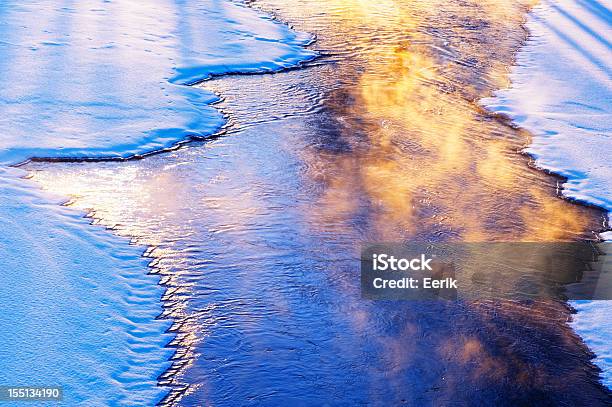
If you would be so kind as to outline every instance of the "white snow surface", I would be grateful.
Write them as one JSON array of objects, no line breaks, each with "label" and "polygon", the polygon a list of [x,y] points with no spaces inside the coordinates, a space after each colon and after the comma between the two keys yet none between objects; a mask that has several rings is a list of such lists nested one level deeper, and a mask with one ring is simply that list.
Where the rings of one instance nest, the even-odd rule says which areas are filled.
[{"label": "white snow surface", "polygon": [[0,305],[3,315],[0,324],[0,386],[63,386],[65,406],[155,405],[168,390],[157,386],[157,378],[168,366],[172,352],[164,346],[172,339],[167,332],[169,321],[155,319],[162,311],[160,299],[163,291],[141,255],[145,248],[134,246],[99,227],[92,227],[82,214],[58,204],[66,198],[48,196],[22,177],[25,171],[9,166],[33,158],[127,157],[167,148],[189,137],[210,135],[224,123],[222,115],[209,104],[219,98],[212,93],[186,85],[217,75],[231,73],[263,73],[279,71],[315,57],[315,53],[304,48],[312,39],[266,16],[228,0],[84,0],[74,1],[0,0],[0,235]]},{"label": "white snow surface", "polygon": [[594,361],[602,371],[601,376],[602,383],[609,388],[612,388],[612,348],[611,344],[612,332],[612,301],[590,301],[582,300],[572,302],[572,306],[576,309],[577,313],[572,323],[574,329],[585,341],[596,356]]},{"label": "white snow surface", "polygon": [[612,44],[612,0],[543,0],[532,12],[526,25],[531,36],[517,56],[517,64],[511,74],[512,88],[496,92],[493,98],[483,99],[482,103],[490,110],[510,116],[515,123],[531,131],[534,135],[533,143],[525,150],[536,158],[537,165],[567,177],[563,192],[565,196],[600,206],[612,211]]},{"label": "white snow surface", "polygon": [[99,227],[94,227],[76,211],[59,205],[61,201],[40,192],[34,184],[15,177],[25,172],[16,168],[0,169],[0,260],[0,308],[3,314],[0,328],[0,386],[62,386],[64,394],[63,406],[153,405],[162,398],[166,389],[157,386],[157,378],[165,369],[173,352],[163,347],[173,338],[165,333],[170,321],[156,320],[161,311],[160,301],[163,291],[156,276],[147,273],[147,260],[141,256],[143,248],[134,246]]},{"label": "white snow surface", "polygon": [[209,104],[218,98],[213,93],[183,85],[225,73],[257,73],[278,71],[314,57],[316,53],[303,48],[313,39],[244,6],[224,0],[156,0],[142,1],[120,0],[87,0],[54,2],[38,0],[7,0],[0,3],[0,163],[15,163],[31,157],[125,157],[168,147],[190,136],[207,136],[223,125],[223,116]]},{"label": "white snow surface", "polygon": [[[518,54],[517,63],[511,74],[512,88],[497,92],[494,97],[481,101],[490,110],[510,116],[515,123],[531,131],[535,138],[526,151],[535,157],[538,166],[567,177],[567,181],[563,186],[563,194],[570,198],[597,205],[612,212],[612,0],[542,0],[530,13],[527,25],[530,35],[527,43]],[[575,301],[571,303],[578,312],[571,325],[597,355],[594,361],[602,370],[602,382],[612,389],[612,301]],[[601,234],[605,240],[612,240],[612,232]]]}]

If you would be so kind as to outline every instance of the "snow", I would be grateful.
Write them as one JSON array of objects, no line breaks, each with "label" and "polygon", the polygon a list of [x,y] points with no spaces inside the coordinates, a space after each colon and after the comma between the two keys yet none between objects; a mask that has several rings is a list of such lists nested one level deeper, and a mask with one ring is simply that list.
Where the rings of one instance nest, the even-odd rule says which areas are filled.
[{"label": "snow", "polygon": [[208,0],[189,2],[174,0],[155,0],[144,2],[87,0],[61,3],[36,0],[11,1],[0,4],[0,131],[0,163],[15,163],[31,157],[126,157],[168,147],[191,136],[208,136],[223,124],[223,116],[209,104],[218,98],[213,93],[182,85],[226,73],[257,73],[278,71],[315,57],[315,53],[304,48],[312,39],[246,7],[226,1]]},{"label": "snow", "polygon": [[[497,92],[493,98],[484,99],[482,103],[491,110],[508,115],[519,125],[534,133],[533,143],[525,150],[535,157],[538,166],[568,177],[562,193],[570,198],[597,205],[612,212],[612,43],[612,0],[543,0],[530,14],[527,26],[531,36],[517,56],[517,65],[511,73],[512,88]],[[597,356],[594,361],[602,370],[602,382],[612,389],[612,325],[609,317],[612,313],[612,301],[582,301],[571,303],[579,311],[571,324]],[[612,232],[602,233],[603,239],[612,240]]]},{"label": "snow", "polygon": [[535,157],[538,165],[568,178],[563,193],[568,197],[587,202],[612,210],[612,168],[610,164],[612,145],[612,46],[605,38],[612,38],[612,12],[601,10],[612,6],[612,1],[598,2],[591,0],[545,0],[531,13],[527,26],[531,36],[525,47],[518,54],[517,65],[511,74],[512,88],[495,93],[495,98],[485,99],[481,102],[491,110],[509,115],[515,123],[530,130],[535,136],[527,151]]},{"label": "snow", "polygon": [[595,363],[602,369],[602,383],[609,388],[612,388],[612,348],[610,345],[610,338],[612,338],[612,320],[610,317],[612,310],[612,301],[588,301],[574,301],[572,304],[578,313],[572,324],[573,328],[581,335],[590,348],[596,355]]},{"label": "snow", "polygon": [[226,73],[266,73],[288,68],[315,57],[315,53],[303,47],[313,39],[251,9],[225,0],[152,0],[145,2],[125,0],[90,0],[55,2],[36,0],[7,0],[0,2],[0,226],[0,306],[4,314],[0,334],[0,385],[23,386],[39,385],[64,386],[64,405],[155,405],[167,390],[157,386],[157,378],[167,367],[171,352],[166,349],[168,321],[160,321],[162,289],[141,256],[145,248],[133,246],[98,227],[94,227],[78,212],[58,205],[62,199],[45,194],[22,178],[24,171],[8,166],[35,157],[127,157],[166,148],[193,136],[205,137],[225,123],[221,114],[210,105],[219,98],[212,93],[184,85]]},{"label": "snow", "polygon": [[141,255],[144,249],[133,246],[98,227],[93,227],[76,211],[59,205],[60,201],[40,192],[34,184],[15,177],[24,174],[22,170],[7,168],[0,175],[0,228],[5,232],[0,235],[0,308],[3,312],[0,334],[0,384],[14,386],[62,386],[64,390],[64,405],[104,406],[109,405],[152,405],[162,397],[165,389],[156,386],[156,378],[165,370],[171,351],[163,347],[173,338],[165,333],[170,321],[155,320],[161,312],[160,299],[163,293],[157,277],[147,273],[147,261]]}]

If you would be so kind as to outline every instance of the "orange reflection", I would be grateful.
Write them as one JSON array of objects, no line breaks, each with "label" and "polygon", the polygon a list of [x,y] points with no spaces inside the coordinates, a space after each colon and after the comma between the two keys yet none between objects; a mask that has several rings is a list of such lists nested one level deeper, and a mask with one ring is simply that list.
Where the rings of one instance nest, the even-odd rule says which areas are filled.
[{"label": "orange reflection", "polygon": [[[344,231],[353,227],[354,220],[365,213],[367,225],[359,236],[365,240],[426,239],[481,241],[507,240],[539,241],[568,240],[584,236],[597,227],[598,212],[563,201],[556,196],[556,179],[528,168],[526,159],[516,153],[529,142],[529,136],[482,112],[475,101],[507,83],[506,69],[524,34],[518,27],[531,0],[513,3],[496,0],[455,3],[430,1],[411,2],[354,0],[284,0],[278,4],[284,15],[307,31],[328,30],[319,37],[319,46],[344,56],[331,74],[347,80],[344,86],[329,93],[325,107],[337,124],[340,152],[325,146],[313,146],[298,152],[308,180],[323,187],[320,194],[304,205],[304,213],[314,228],[331,232],[334,239],[341,239]],[[217,223],[228,229],[257,233],[252,223],[264,211],[262,202],[248,191],[212,188],[212,184],[236,177],[257,178],[247,176],[258,169],[246,164],[233,173],[222,173],[203,187],[175,176],[143,173],[141,182],[133,183],[138,166],[125,163],[105,172],[90,170],[70,175],[70,171],[39,171],[34,177],[51,191],[76,197],[76,207],[95,209],[95,217],[122,233],[154,246],[161,240],[173,241],[191,233],[190,224],[200,216],[225,218]],[[458,327],[454,337],[437,337],[415,322],[406,322],[396,335],[379,338],[381,348],[388,350],[396,364],[389,378],[403,384],[402,367],[416,365],[407,349],[429,333],[426,350],[435,349],[446,365],[457,366],[454,376],[458,388],[466,370],[472,379],[507,377],[509,371],[517,373],[517,380],[541,384],[533,379],[542,376],[509,353],[496,357],[479,338],[457,332],[470,326],[467,322],[452,320]],[[497,324],[497,315],[503,311],[507,321],[519,320],[526,326],[547,319],[551,309],[566,317],[568,311],[560,304],[541,305],[543,315],[534,314],[534,308],[518,309],[517,304],[474,305],[477,310],[470,318],[481,317],[483,326]],[[354,274],[334,280],[335,287],[355,312],[340,315],[350,321],[356,334],[365,334],[375,316],[362,307],[361,299],[343,295],[355,282]],[[176,296],[171,264],[174,253],[154,252],[165,283],[172,290],[169,296]],[[191,350],[197,327],[184,325],[180,346]],[[180,321],[183,303],[166,298],[172,316]],[[182,198],[202,195],[195,211],[180,205]],[[180,174],[195,175],[198,166],[187,164]],[[210,191],[178,191],[184,184]],[[491,339],[499,334],[495,325],[489,329]],[[273,0],[263,0],[263,4],[275,9]],[[97,187],[102,182],[112,197]],[[554,325],[567,337],[561,322]],[[181,367],[164,377],[169,381]],[[449,394],[454,383],[446,383]],[[542,260],[551,253],[540,253]],[[183,290],[185,282],[175,284]]]},{"label": "orange reflection", "polygon": [[[435,234],[447,239],[471,241],[507,240],[518,241],[564,240],[585,236],[598,226],[592,211],[563,201],[556,196],[556,180],[528,169],[527,159],[517,154],[529,141],[528,135],[483,112],[476,102],[504,83],[512,51],[520,45],[520,37],[515,34],[501,36],[504,28],[512,28],[509,33],[515,33],[525,11],[532,1],[512,4],[500,1],[479,2],[464,7],[446,4],[438,8],[431,2],[373,2],[344,0],[331,2],[326,7],[343,11],[329,16],[329,22],[357,51],[351,56],[353,63],[337,69],[359,71],[359,78],[355,86],[342,89],[329,97],[327,107],[335,117],[343,117],[339,138],[347,148],[340,152],[330,152],[320,148],[308,149],[303,155],[313,179],[326,185],[320,197],[320,209],[313,214],[324,229],[345,219],[351,220],[368,205],[370,229],[377,239],[430,238]],[[293,13],[307,14],[312,2],[292,2]],[[497,35],[493,42],[487,35]]]}]

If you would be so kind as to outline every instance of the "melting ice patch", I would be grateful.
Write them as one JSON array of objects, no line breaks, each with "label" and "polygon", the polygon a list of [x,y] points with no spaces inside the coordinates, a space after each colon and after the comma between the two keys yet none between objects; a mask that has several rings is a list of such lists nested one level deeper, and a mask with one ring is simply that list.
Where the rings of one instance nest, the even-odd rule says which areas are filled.
[{"label": "melting ice patch", "polygon": [[[516,66],[511,73],[512,88],[496,92],[495,96],[482,101],[491,110],[508,115],[518,124],[534,133],[534,139],[527,151],[535,157],[537,165],[567,177],[563,192],[567,197],[594,204],[612,212],[612,0],[544,0],[531,12],[527,25],[530,35],[525,47],[518,53]],[[597,355],[595,362],[602,370],[603,381],[608,387],[612,387],[612,325],[609,321],[612,310],[612,301],[573,302],[578,312],[572,325]],[[612,232],[601,234],[606,240],[612,240]]]},{"label": "melting ice patch", "polygon": [[311,37],[294,32],[284,25],[241,5],[221,0],[185,1],[181,0],[115,1],[90,0],[54,2],[26,0],[8,0],[0,6],[0,163],[14,163],[33,157],[125,157],[170,146],[190,136],[206,136],[223,124],[222,114],[208,105],[217,99],[214,94],[184,85],[215,75],[234,72],[251,73],[278,71],[314,57],[314,52],[304,49]]}]

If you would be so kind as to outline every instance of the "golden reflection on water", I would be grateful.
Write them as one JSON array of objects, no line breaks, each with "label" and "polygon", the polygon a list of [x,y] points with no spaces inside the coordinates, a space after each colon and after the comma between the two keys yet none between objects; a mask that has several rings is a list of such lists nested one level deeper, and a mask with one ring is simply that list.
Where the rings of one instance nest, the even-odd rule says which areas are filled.
[{"label": "golden reflection on water", "polygon": [[[345,147],[338,151],[317,144],[296,152],[305,166],[307,180],[322,185],[321,193],[303,207],[306,216],[315,229],[342,232],[366,209],[368,240],[418,239],[480,241],[538,241],[569,240],[588,235],[597,225],[597,212],[566,202],[556,196],[556,179],[527,168],[527,160],[517,153],[529,142],[528,135],[486,115],[476,102],[507,82],[507,68],[523,35],[519,27],[530,0],[513,2],[498,0],[461,2],[336,0],[261,1],[264,7],[277,8],[299,28],[311,31],[321,30],[319,47],[346,52],[331,74],[347,78],[347,85],[330,92],[324,107],[338,123],[338,138]],[[134,182],[138,167],[132,163],[94,174],[89,169],[68,174],[58,171],[37,171],[33,177],[48,190],[73,198],[76,208],[91,208],[106,226],[118,226],[120,234],[139,237],[141,243],[156,246],[164,239],[177,239],[191,232],[189,226],[199,215],[231,214],[232,219],[215,223],[247,232],[261,211],[257,197],[221,188],[202,192],[201,206],[190,213],[179,202],[190,191],[180,189],[192,184],[163,171],[158,174],[140,174],[146,181]],[[508,351],[494,357],[479,338],[467,334],[459,338],[430,337],[429,344],[444,361],[458,366],[459,374],[448,378],[460,382],[463,374],[478,381],[484,376],[497,379],[508,378],[508,371],[519,372],[519,380],[533,380],[530,368]],[[389,378],[403,384],[403,367],[414,363],[405,345],[415,344],[425,333],[421,326],[406,324],[398,336],[379,338],[381,347],[392,353],[397,363]],[[341,316],[351,321],[356,335],[362,334],[374,317],[355,304],[356,312]],[[517,310],[516,303],[490,309],[506,311],[508,319],[530,317],[535,309]],[[181,342],[188,349],[195,345],[197,327],[185,326]],[[219,181],[258,170],[247,165],[233,173],[219,174]],[[185,302],[174,301],[171,315],[180,319]],[[151,219],[144,228],[134,224],[121,224],[123,219]],[[176,224],[176,230],[155,234],[149,225],[157,223],[167,229]],[[96,186],[99,181],[121,193],[110,196]],[[166,285],[173,287],[171,271],[164,275],[163,265],[158,263]],[[341,284],[354,285],[352,280],[336,280],[338,292],[343,292]],[[171,257],[171,253],[156,253],[153,258]],[[354,298],[346,298],[346,304],[360,301]],[[540,253],[546,259],[551,253]],[[525,319],[530,324],[537,318]]]},{"label": "golden reflection on water", "polygon": [[[593,211],[565,202],[556,196],[556,180],[527,168],[527,160],[517,152],[529,142],[528,135],[486,115],[476,102],[506,81],[507,66],[522,37],[519,26],[531,0],[508,2],[497,0],[466,2],[333,0],[325,2],[307,0],[276,3],[291,21],[299,21],[307,31],[323,30],[318,46],[332,51],[351,50],[335,67],[334,76],[349,78],[343,86],[330,92],[324,103],[332,118],[341,124],[336,136],[346,148],[338,151],[321,146],[313,146],[297,152],[308,170],[307,177],[324,186],[317,203],[308,207],[312,222],[320,228],[343,227],[366,209],[371,240],[418,239],[481,241],[500,240],[565,240],[587,235],[597,226]],[[129,200],[142,208],[142,212],[161,220],[174,215],[176,194],[168,192],[186,185],[161,173],[151,177],[151,181],[138,190],[131,189],[135,167],[121,166],[108,175],[117,180]],[[110,216],[112,199],[106,196],[96,196],[96,187],[75,179],[69,186],[70,179],[35,174],[47,189],[64,194],[92,198],[79,206],[92,207],[103,218]],[[252,216],[256,216],[257,201],[242,195],[239,200],[228,190],[228,196],[207,197],[209,205],[237,206],[236,216],[248,213],[245,206],[253,205]],[[262,0],[263,7],[274,8],[275,0]],[[247,166],[236,171],[254,171]],[[219,174],[230,178],[237,174]],[[156,245],[153,237],[147,244]],[[106,218],[112,227],[114,220]]]},{"label": "golden reflection on water", "polygon": [[[529,141],[529,135],[485,114],[476,102],[507,83],[508,67],[523,35],[519,27],[525,12],[533,1],[515,2],[498,1],[462,2],[470,14],[461,14],[460,7],[436,19],[436,10],[454,9],[450,2],[378,2],[358,1],[329,1],[314,7],[310,1],[291,1],[289,6],[280,6],[273,1],[265,0],[263,8],[278,8],[293,21],[304,21],[298,28],[308,30],[309,9],[343,10],[338,14],[331,13],[326,24],[339,32],[338,37],[358,51],[356,68],[338,66],[337,70],[359,72],[355,87],[345,88],[328,98],[327,107],[339,120],[341,144],[349,147],[336,151],[318,146],[303,151],[301,156],[308,165],[310,178],[325,186],[316,206],[309,206],[313,223],[323,230],[349,223],[362,211],[364,196],[369,204],[367,228],[375,240],[420,239],[444,239],[470,241],[553,241],[589,237],[592,230],[599,227],[599,213],[559,199],[556,189],[557,180],[528,168],[527,159],[518,153]],[[443,392],[452,397],[461,391],[462,377],[469,377],[474,381],[511,379],[526,387],[540,388],[556,379],[526,363],[512,351],[494,355],[478,336],[432,338],[431,347],[457,371],[449,373]],[[512,302],[486,303],[473,307],[485,325],[491,325],[491,336],[501,335],[492,324],[501,309],[508,320],[538,325],[545,331],[563,332],[567,311],[557,304],[545,301],[523,308]],[[394,355],[399,372],[389,371],[386,377],[401,384],[402,367],[415,365],[406,349],[413,349],[420,334],[418,327],[407,325],[400,336],[379,339],[383,348]],[[358,335],[373,315],[361,312],[349,316]],[[553,250],[538,252],[532,261],[542,267],[557,253]],[[364,26],[381,37],[378,43],[362,32]],[[559,322],[553,325],[554,317],[543,317],[558,314]],[[447,28],[452,32],[447,42],[444,33]],[[323,44],[332,50],[334,44]]]},{"label": "golden reflection on water", "polygon": [[[323,216],[323,226],[336,223],[338,215],[350,220],[361,207],[365,195],[372,206],[369,227],[378,239],[425,238],[442,229],[446,238],[470,241],[508,240],[519,241],[564,240],[587,234],[594,227],[592,215],[587,210],[560,200],[555,194],[555,180],[528,170],[526,159],[516,154],[529,140],[527,135],[485,115],[474,101],[485,96],[506,80],[505,63],[512,62],[509,56],[490,61],[492,47],[498,55],[510,54],[519,44],[499,39],[499,43],[468,41],[475,31],[484,37],[513,21],[515,32],[529,2],[488,1],[475,3],[467,9],[472,15],[451,14],[452,21],[442,15],[436,20],[436,8],[453,8],[433,2],[374,2],[348,1],[329,1],[326,7],[344,11],[330,19],[331,26],[339,29],[353,47],[368,51],[356,56],[361,73],[354,89],[344,89],[342,97],[329,99],[328,108],[349,122],[340,135],[349,151],[332,152],[315,149],[304,152],[304,160],[311,163],[312,177],[326,184],[320,202],[321,208],[314,216]],[[447,44],[447,52],[454,57],[450,59],[430,46],[441,40],[428,32],[439,32],[452,28],[451,39],[460,38],[459,45]],[[308,2],[292,2],[291,9],[307,14]],[[383,39],[380,44],[362,33],[364,25]],[[461,61],[472,61],[470,66],[461,65]],[[477,84],[468,80],[479,75]],[[432,24],[423,30],[423,21]]]}]

